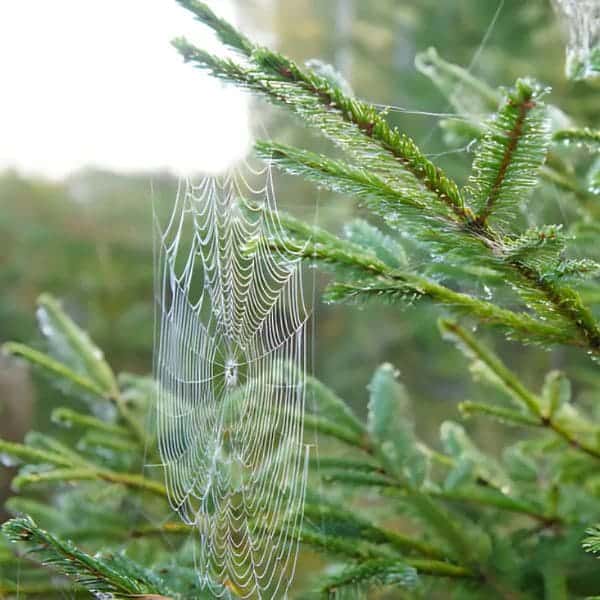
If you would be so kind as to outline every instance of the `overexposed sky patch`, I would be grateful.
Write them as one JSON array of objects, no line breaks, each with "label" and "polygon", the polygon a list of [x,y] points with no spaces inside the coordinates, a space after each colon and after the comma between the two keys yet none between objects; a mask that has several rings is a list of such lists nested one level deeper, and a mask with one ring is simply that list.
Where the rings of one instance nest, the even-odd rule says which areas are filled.
[{"label": "overexposed sky patch", "polygon": [[[221,47],[209,31],[172,0],[1,0],[0,5],[0,169],[15,168],[24,172],[59,178],[81,168],[91,166],[123,172],[167,169],[179,174],[221,170],[246,152],[250,139],[247,100],[243,93],[218,82],[183,62],[169,42],[172,38],[182,34],[202,47],[217,50]],[[210,1],[219,14],[236,20],[230,0]]]}]

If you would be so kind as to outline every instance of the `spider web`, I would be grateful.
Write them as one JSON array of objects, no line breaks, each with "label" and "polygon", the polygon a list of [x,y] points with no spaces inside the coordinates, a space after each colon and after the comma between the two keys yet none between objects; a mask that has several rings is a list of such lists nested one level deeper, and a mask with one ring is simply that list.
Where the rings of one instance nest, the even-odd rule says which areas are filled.
[{"label": "spider web", "polygon": [[205,178],[196,185],[190,181],[181,182],[171,217],[164,231],[157,225],[156,297],[157,301],[157,330],[155,354],[155,374],[157,382],[157,435],[171,505],[185,522],[197,527],[200,538],[196,563],[202,586],[216,592],[224,585],[240,597],[285,597],[295,566],[307,471],[306,451],[303,439],[304,387],[307,311],[303,295],[300,256],[288,251],[277,217],[271,172],[269,167],[260,174],[265,184],[255,190],[241,174]]},{"label": "spider web", "polygon": [[575,79],[585,79],[600,76],[600,0],[553,0],[556,8],[563,15],[569,34],[567,50],[566,70],[568,77]]}]

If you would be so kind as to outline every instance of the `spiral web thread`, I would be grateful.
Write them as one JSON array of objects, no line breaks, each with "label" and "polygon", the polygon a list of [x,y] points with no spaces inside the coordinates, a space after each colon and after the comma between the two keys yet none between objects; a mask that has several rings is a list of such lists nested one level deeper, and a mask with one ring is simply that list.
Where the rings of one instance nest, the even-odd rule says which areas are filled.
[{"label": "spiral web thread", "polygon": [[278,222],[270,167],[259,173],[266,183],[262,189],[254,189],[241,174],[181,183],[169,223],[163,231],[157,224],[156,292],[157,306],[155,373],[157,384],[157,435],[171,505],[185,522],[195,526],[200,534],[196,562],[201,585],[217,595],[227,595],[227,589],[244,598],[284,598],[292,579],[297,555],[307,472],[307,447],[302,439],[305,393],[307,308],[304,301],[299,255],[273,250],[275,238],[279,248],[286,248],[283,232]]}]

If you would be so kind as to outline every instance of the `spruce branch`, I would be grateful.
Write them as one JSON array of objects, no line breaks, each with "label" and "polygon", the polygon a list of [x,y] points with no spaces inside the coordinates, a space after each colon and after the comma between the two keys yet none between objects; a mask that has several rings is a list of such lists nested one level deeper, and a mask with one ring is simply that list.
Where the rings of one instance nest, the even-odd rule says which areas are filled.
[{"label": "spruce branch", "polygon": [[123,473],[110,470],[80,467],[64,468],[32,473],[23,473],[13,479],[13,488],[20,489],[27,486],[45,483],[87,481],[104,481],[151,493],[162,498],[167,498],[167,491],[163,484],[135,474]]},{"label": "spruce branch", "polygon": [[383,262],[391,268],[407,268],[410,264],[404,248],[398,241],[375,226],[362,219],[355,219],[344,226],[344,236],[349,242],[361,247],[364,251],[373,253]]},{"label": "spruce branch", "polygon": [[504,309],[492,303],[461,292],[457,292],[432,280],[410,273],[395,273],[393,277],[366,280],[348,283],[334,283],[326,289],[325,299],[332,302],[347,302],[362,303],[370,299],[383,300],[388,299],[392,302],[398,298],[411,301],[425,297],[436,303],[447,307],[458,314],[465,314],[475,317],[482,323],[503,328],[512,336],[527,342],[540,343],[559,343],[577,346],[582,346],[582,342],[578,338],[570,337],[569,333],[554,325],[537,320],[527,314]]},{"label": "spruce branch", "polygon": [[511,371],[505,367],[498,357],[481,344],[469,333],[453,321],[443,319],[438,322],[443,337],[455,343],[464,354],[472,360],[478,361],[488,369],[491,377],[496,378],[514,399],[518,402],[533,416],[541,416],[540,403],[536,395],[529,391]]},{"label": "spruce branch", "polygon": [[13,342],[8,342],[3,345],[3,351],[7,354],[12,356],[21,358],[34,365],[46,371],[51,375],[68,381],[84,391],[95,395],[102,398],[105,397],[105,391],[91,379],[72,370],[65,364],[56,360],[50,356],[42,352],[36,350],[24,344]]},{"label": "spruce branch", "polygon": [[96,595],[111,594],[116,598],[130,598],[134,596],[139,598],[168,600],[174,596],[166,589],[156,576],[152,575],[122,555],[111,557],[94,557],[82,551],[70,542],[59,539],[41,528],[28,516],[10,520],[3,524],[2,531],[11,542],[23,542],[29,547],[29,551],[37,555],[42,563],[48,565],[67,576],[86,589]]},{"label": "spruce branch", "polygon": [[23,358],[35,366],[42,368],[55,378],[74,385],[78,388],[115,404],[121,416],[131,431],[140,442],[145,443],[146,437],[144,429],[130,409],[121,393],[115,377],[102,352],[85,331],[81,328],[66,314],[57,300],[48,294],[42,294],[38,300],[38,317],[43,331],[54,354],[58,355],[58,360],[23,344],[11,342],[4,345],[5,352]]},{"label": "spruce branch", "polygon": [[560,518],[547,514],[540,506],[535,503],[512,497],[497,490],[484,486],[466,485],[459,488],[450,490],[446,489],[442,490],[429,490],[428,493],[433,499],[437,498],[445,500],[477,505],[485,507],[493,507],[508,512],[525,515],[534,519],[540,522],[546,526],[554,525],[561,522]]},{"label": "spruce branch", "polygon": [[342,589],[351,586],[354,590],[358,585],[373,586],[381,585],[411,588],[415,586],[418,580],[417,570],[404,562],[392,559],[371,559],[346,568],[343,572],[336,576],[330,577],[322,587],[322,591],[329,596],[338,594]]},{"label": "spruce branch", "polygon": [[2,455],[17,459],[17,460],[35,464],[47,464],[62,467],[73,467],[72,459],[61,454],[35,448],[21,444],[15,443],[0,439],[0,452]]},{"label": "spruce branch", "polygon": [[356,434],[355,432],[328,419],[310,414],[304,415],[304,425],[307,431],[314,431],[327,436],[338,439],[338,440],[361,449],[369,449],[365,441],[364,436]]},{"label": "spruce branch", "polygon": [[96,417],[80,413],[71,409],[62,407],[53,410],[51,414],[51,421],[56,424],[60,425],[67,428],[78,427],[94,430],[126,437],[130,435],[130,431],[126,428],[113,423],[102,420]]},{"label": "spruce branch", "polygon": [[291,252],[307,260],[316,260],[332,267],[336,270],[340,267],[353,271],[354,277],[350,282],[338,282],[329,286],[325,294],[325,300],[332,302],[364,302],[370,299],[385,300],[401,299],[411,301],[424,298],[448,307],[458,314],[467,314],[477,317],[481,322],[502,327],[510,334],[525,341],[543,343],[558,343],[579,346],[585,345],[575,332],[537,319],[527,314],[502,308],[493,303],[451,289],[433,280],[402,269],[394,269],[381,260],[373,253],[366,252],[364,248],[335,236],[319,227],[309,226],[287,215],[280,215],[281,225],[294,237],[288,237],[284,243],[272,237],[266,242],[272,251]]},{"label": "spruce branch", "polygon": [[[301,542],[340,556],[356,560],[360,560],[362,564],[369,560],[375,559],[394,560],[398,562],[397,558],[390,557],[388,553],[383,551],[377,547],[367,543],[357,544],[336,536],[325,535],[305,529],[301,533]],[[475,575],[470,569],[450,563],[429,559],[422,559],[406,557],[401,560],[407,565],[413,567],[419,572],[429,575],[448,577],[474,577]]]},{"label": "spruce branch", "polygon": [[550,139],[549,125],[545,110],[539,99],[541,91],[537,84],[524,80],[518,80],[513,90],[509,91],[505,104],[487,125],[488,132],[484,137],[473,164],[474,173],[469,184],[469,191],[477,211],[476,222],[483,225],[492,216],[501,223],[512,222],[516,213],[516,204],[523,201],[538,183],[537,174],[545,159]]},{"label": "spruce branch", "polygon": [[274,163],[289,174],[300,176],[330,190],[357,198],[373,212],[383,218],[387,225],[425,243],[438,255],[450,252],[458,258],[471,262],[486,257],[485,240],[480,236],[472,235],[464,216],[456,214],[443,205],[430,202],[428,198],[415,194],[413,190],[399,188],[375,171],[353,165],[318,154],[271,142],[258,142],[255,146],[258,155]]},{"label": "spruce branch", "polygon": [[[447,485],[442,489],[428,482],[423,485],[424,466],[422,458],[433,459],[432,452],[415,438],[412,429],[410,415],[406,414],[405,392],[395,380],[394,371],[384,364],[376,373],[370,386],[371,396],[369,415],[368,435],[362,443],[337,436],[343,442],[369,453],[372,457],[369,462],[335,458],[322,458],[314,462],[324,480],[351,486],[377,487],[392,492],[396,490],[405,499],[409,499],[418,506],[427,508],[428,519],[440,525],[446,523],[448,517],[430,519],[434,506],[423,498],[435,498],[453,502],[459,501],[464,503],[492,507],[505,511],[526,515],[539,521],[545,525],[553,525],[558,522],[557,517],[548,514],[537,504],[511,495],[505,491],[514,487],[499,465],[475,448],[458,425],[451,431],[447,422],[442,428],[442,436],[451,455],[441,455],[437,461],[454,471],[458,472],[465,461],[477,466],[477,477],[473,485],[460,487]],[[539,420],[526,414],[513,411],[531,426],[539,426]],[[443,529],[443,537],[447,532]]]},{"label": "spruce branch", "polygon": [[405,484],[397,481],[384,472],[375,471],[371,472],[367,472],[362,469],[351,470],[347,469],[340,470],[332,469],[323,475],[323,481],[341,483],[356,486],[387,488],[397,488],[404,489]]},{"label": "spruce branch", "polygon": [[377,545],[371,544],[364,540],[358,541],[338,536],[325,534],[311,528],[304,527],[298,536],[299,540],[303,543],[347,559],[358,560],[362,561],[374,558],[390,558],[391,552]]},{"label": "spruce branch", "polygon": [[304,510],[305,519],[315,522],[319,528],[335,532],[338,536],[361,539],[369,539],[370,543],[381,544],[387,544],[401,552],[415,552],[431,558],[443,560],[446,556],[440,549],[421,540],[392,531],[378,527],[360,517],[353,512],[337,507],[323,498],[318,498],[318,502],[306,502]]},{"label": "spruce branch", "polygon": [[131,488],[143,490],[164,498],[168,497],[163,484],[136,474],[125,473],[99,467],[89,462],[83,457],[72,451],[65,453],[40,449],[26,445],[9,442],[0,439],[0,453],[33,464],[47,464],[58,468],[48,471],[28,472],[18,475],[13,481],[13,487],[18,488],[32,484],[51,482],[91,480],[100,480],[123,485]]},{"label": "spruce branch", "polygon": [[[412,503],[416,500],[422,501],[426,497],[432,502],[439,500],[464,503],[476,506],[499,509],[506,512],[524,515],[532,518],[547,526],[555,525],[563,521],[558,517],[547,513],[538,504],[514,497],[493,488],[487,486],[487,482],[480,486],[472,485],[454,489],[442,489],[436,486],[429,486],[418,491],[408,489],[406,484],[393,479],[390,475],[375,472],[369,473],[361,470],[327,470],[322,479],[327,482],[360,487],[369,487],[394,490],[398,497]],[[445,522],[452,517],[446,515],[435,520],[439,528],[445,527],[443,537],[456,536],[456,531],[448,532]],[[428,512],[423,520],[430,525],[434,522]],[[456,551],[456,557],[464,554],[464,546],[460,552]],[[435,504],[430,503],[427,510],[431,511]]]},{"label": "spruce branch", "polygon": [[253,44],[243,35],[226,21],[220,18],[205,4],[196,0],[176,0],[180,5],[194,14],[197,20],[209,26],[215,32],[222,43],[244,55],[249,56],[254,48]]},{"label": "spruce branch", "polygon": [[310,464],[320,471],[332,469],[336,470],[338,469],[342,470],[361,471],[368,473],[381,472],[381,467],[377,464],[369,460],[361,459],[363,460],[340,457],[330,456],[319,457],[310,459]]},{"label": "spruce branch", "polygon": [[360,438],[365,437],[366,433],[366,429],[364,425],[356,416],[347,403],[332,390],[316,378],[307,374],[304,378],[304,385],[307,392],[312,398],[318,408],[318,414],[350,431]]},{"label": "spruce branch", "polygon": [[[493,268],[505,268],[515,277],[524,299],[543,315],[548,313],[556,324],[552,329],[562,332],[563,342],[589,348],[595,353],[600,352],[600,328],[589,309],[583,304],[577,292],[555,281],[554,276],[561,276],[564,264],[559,259],[563,247],[559,227],[555,226],[529,230],[520,236],[504,239],[485,223],[462,225],[429,212],[409,203],[404,205],[404,211],[398,212],[399,203],[393,204],[389,188],[382,187],[382,182],[377,176],[324,157],[276,144],[262,144],[258,146],[260,154],[268,155],[290,173],[299,174],[339,191],[353,194],[367,201],[369,207],[384,218],[393,227],[415,232],[417,237],[431,241],[439,253],[465,260],[485,259]],[[323,248],[313,248],[316,258],[323,258],[335,264],[336,259],[324,243]],[[548,331],[542,342],[557,343],[557,338]],[[436,222],[440,225],[432,236],[431,228]],[[361,290],[354,290],[353,296],[359,295]],[[411,293],[394,297],[410,297]],[[570,335],[571,342],[564,340]]]},{"label": "spruce branch", "polygon": [[525,413],[485,403],[470,401],[464,401],[459,404],[459,410],[464,417],[471,417],[477,415],[482,415],[490,417],[499,421],[504,424],[523,426],[535,427],[539,426],[539,420]]},{"label": "spruce branch", "polygon": [[[474,77],[471,72],[455,64],[447,62],[440,58],[434,48],[430,48],[416,56],[415,67],[431,80],[465,121],[453,119],[442,120],[440,126],[446,131],[465,140],[465,143],[483,139],[486,131],[484,121],[489,115],[496,112],[502,100],[502,94],[488,85],[483,81]],[[539,174],[542,179],[556,186],[560,189],[574,194],[581,204],[580,210],[596,213],[596,208],[590,201],[590,193],[582,187],[570,171],[560,156],[550,150],[545,164],[540,167]],[[553,134],[553,141],[558,142],[563,135],[560,130]],[[564,134],[565,143],[569,143],[569,134]],[[562,114],[556,107],[548,107],[557,113]]]},{"label": "spruce branch", "polygon": [[579,148],[583,147],[587,148],[590,152],[596,153],[600,152],[600,130],[595,130],[587,127],[585,128],[577,129],[575,128],[559,130],[554,133],[552,138],[554,142],[563,144],[567,146],[572,145]]},{"label": "spruce branch", "polygon": [[[454,342],[461,351],[478,365],[482,366],[488,378],[501,386],[513,400],[525,410],[527,414],[526,424],[549,430],[569,444],[574,449],[596,459],[600,459],[600,448],[578,438],[577,433],[573,432],[556,417],[556,408],[550,409],[553,403],[548,403],[524,386],[515,374],[507,368],[504,364],[495,354],[485,347],[463,328],[450,320],[440,320],[440,328],[443,335],[448,339]],[[516,417],[512,422],[518,422]],[[482,373],[481,368],[477,370]]]},{"label": "spruce branch", "polygon": [[82,329],[65,313],[57,300],[48,294],[42,294],[38,300],[38,313],[42,326],[42,330],[65,363],[71,363],[93,381],[104,391],[104,396],[110,397],[119,393],[116,379],[102,352],[93,342],[87,333]]},{"label": "spruce branch", "polygon": [[587,552],[597,555],[600,554],[600,525],[596,525],[591,527],[586,530],[586,536],[582,543],[583,549]]},{"label": "spruce branch", "polygon": [[430,47],[426,50],[417,54],[415,58],[415,67],[433,82],[454,108],[459,115],[470,118],[474,122],[478,122],[488,115],[496,111],[502,100],[501,94],[481,80],[475,77],[466,69],[442,59],[434,47]]}]

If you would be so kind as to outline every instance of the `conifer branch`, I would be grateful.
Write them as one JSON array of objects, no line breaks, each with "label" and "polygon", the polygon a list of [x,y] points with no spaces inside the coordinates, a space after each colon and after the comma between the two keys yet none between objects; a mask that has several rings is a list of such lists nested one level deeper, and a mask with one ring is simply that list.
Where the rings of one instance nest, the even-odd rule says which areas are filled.
[{"label": "conifer branch", "polygon": [[[328,552],[347,558],[364,561],[375,559],[393,560],[398,561],[398,559],[390,557],[388,553],[376,547],[366,543],[358,544],[336,536],[327,535],[304,529],[301,534],[302,543],[326,550]],[[409,557],[405,557],[401,560],[407,565],[412,566],[424,574],[447,577],[476,577],[470,569],[447,562],[438,561],[431,559],[421,559]]]},{"label": "conifer branch", "polygon": [[549,134],[549,129],[542,114],[537,115],[542,109],[536,108],[539,94],[529,82],[518,80],[514,91],[510,93],[507,102],[489,125],[491,132],[485,135],[473,166],[475,174],[471,184],[475,189],[475,199],[479,209],[476,219],[477,224],[485,224],[492,213],[497,216],[500,209],[504,219],[512,217],[515,211],[511,210],[517,198],[522,202],[524,194],[537,184],[537,172],[545,157]]},{"label": "conifer branch", "polygon": [[465,355],[473,360],[481,361],[502,384],[513,398],[517,399],[532,416],[541,416],[540,402],[537,397],[525,387],[515,375],[502,363],[498,357],[482,345],[468,332],[453,321],[443,319],[438,323],[443,336],[450,340],[455,342]]},{"label": "conifer branch", "polygon": [[87,333],[76,324],[63,310],[59,302],[48,294],[42,294],[38,299],[39,310],[45,323],[45,330],[51,343],[55,341],[60,345],[66,347],[69,354],[75,357],[81,364],[81,368],[89,378],[93,380],[104,392],[103,396],[110,397],[119,393],[116,379],[102,352],[93,342]]},{"label": "conifer branch", "polygon": [[366,437],[366,427],[356,416],[346,402],[342,399],[332,390],[313,376],[306,375],[304,381],[305,388],[307,392],[318,406],[319,414],[320,415],[352,432],[361,438]]},{"label": "conifer branch", "polygon": [[258,155],[274,163],[289,174],[301,176],[321,187],[357,198],[376,214],[382,217],[389,226],[406,233],[430,246],[435,253],[440,255],[450,251],[458,257],[473,261],[473,257],[485,255],[487,241],[480,235],[472,235],[470,222],[465,215],[448,210],[446,206],[431,203],[427,197],[420,196],[408,187],[395,186],[392,180],[387,180],[375,171],[356,166],[318,154],[271,142],[258,142],[255,146]]},{"label": "conifer branch", "polygon": [[[414,66],[432,81],[455,109],[466,121],[446,120],[439,123],[443,128],[458,132],[466,140],[481,140],[486,132],[483,122],[489,115],[496,112],[502,100],[502,95],[481,80],[474,77],[470,71],[441,59],[434,48],[429,49],[417,55]],[[590,202],[590,194],[568,171],[563,160],[555,153],[549,152],[546,163],[539,170],[540,177],[561,189],[573,193],[582,204],[581,209],[597,214],[596,206]],[[553,142],[559,142],[564,137],[565,144],[569,143],[570,133],[561,133],[564,129],[553,134]]]},{"label": "conifer branch", "polygon": [[354,432],[327,419],[314,415],[308,414],[304,416],[304,425],[307,431],[314,431],[331,437],[360,449],[368,450],[364,436],[358,435]]},{"label": "conifer branch", "polygon": [[494,489],[483,486],[461,486],[461,488],[452,490],[433,490],[426,492],[433,498],[438,498],[450,501],[456,501],[488,507],[494,507],[509,512],[525,515],[539,521],[547,526],[560,522],[560,520],[553,516],[545,514],[537,504],[513,498]]},{"label": "conifer branch", "polygon": [[27,461],[36,464],[48,464],[61,467],[71,467],[73,464],[71,459],[61,454],[35,448],[21,444],[15,443],[0,439],[0,451],[3,455],[15,458],[21,461]]},{"label": "conifer branch", "polygon": [[9,342],[3,346],[5,352],[24,359],[61,380],[74,385],[78,388],[115,404],[122,418],[136,438],[143,443],[146,439],[144,430],[123,399],[115,377],[102,352],[93,342],[87,333],[83,330],[65,313],[57,300],[47,294],[43,294],[38,300],[41,318],[45,319],[47,336],[51,345],[57,345],[61,350],[61,360],[57,360],[49,355],[19,343]]},{"label": "conifer branch", "polygon": [[[431,501],[439,500],[458,502],[502,510],[507,512],[525,515],[542,523],[546,526],[554,525],[562,521],[558,517],[545,513],[538,505],[510,496],[492,488],[487,489],[486,485],[465,487],[460,489],[450,490],[430,487],[417,491],[408,489],[405,484],[393,479],[389,474],[367,473],[356,470],[332,470],[326,472],[323,476],[324,481],[362,487],[388,488],[397,490],[403,500],[412,500],[417,499],[421,501],[426,497],[430,499],[429,510],[436,506]],[[437,520],[438,525],[445,524],[449,516]],[[447,536],[456,536],[456,530]],[[457,553],[457,557],[464,553],[464,547],[461,552]]]},{"label": "conifer branch", "polygon": [[506,328],[510,333],[523,340],[544,343],[559,343],[577,346],[584,345],[580,338],[567,329],[536,319],[525,313],[520,313],[502,308],[490,302],[451,289],[430,279],[403,270],[391,268],[376,256],[349,242],[338,238],[318,227],[311,227],[285,215],[281,215],[281,225],[299,239],[287,238],[284,245],[275,239],[266,240],[271,249],[286,252],[293,251],[295,256],[300,256],[307,260],[317,260],[335,268],[341,266],[355,270],[358,276],[364,273],[370,279],[361,279],[346,283],[334,283],[326,290],[325,299],[332,302],[363,302],[371,298],[381,300],[398,298],[411,301],[421,298],[426,298],[450,308],[460,314],[468,314],[478,318],[481,322]]},{"label": "conifer branch", "polygon": [[[381,467],[373,462],[367,462],[367,460],[362,460],[329,456],[312,458],[310,464],[321,471],[330,469],[339,470],[361,471],[366,473],[381,472]],[[369,454],[371,451],[369,448]]]},{"label": "conifer branch", "polygon": [[70,428],[74,426],[100,431],[111,434],[123,436],[129,436],[130,432],[127,428],[87,415],[65,407],[61,407],[52,411],[51,418],[51,422]]},{"label": "conifer branch", "polygon": [[29,546],[31,552],[39,556],[42,563],[50,565],[96,595],[111,593],[117,598],[129,598],[133,596],[140,598],[169,600],[173,598],[172,594],[161,585],[156,577],[151,576],[140,567],[122,555],[110,558],[93,557],[79,549],[70,542],[61,540],[37,526],[31,518],[24,517],[10,520],[3,524],[2,531],[12,542],[23,542]]},{"label": "conifer branch", "polygon": [[51,374],[66,380],[72,383],[84,391],[91,393],[101,398],[106,397],[105,391],[91,379],[72,370],[66,365],[56,360],[44,353],[36,350],[24,344],[13,342],[9,342],[4,344],[2,348],[5,353],[9,355],[25,359],[30,363],[41,368]]},{"label": "conifer branch", "polygon": [[583,147],[587,148],[592,152],[600,152],[600,130],[595,130],[587,127],[580,129],[565,129],[554,132],[553,137],[553,141],[567,145],[573,145],[577,147]]},{"label": "conifer branch", "polygon": [[355,589],[359,585],[392,585],[396,587],[405,587],[412,588],[418,580],[417,570],[404,562],[392,559],[371,559],[347,568],[339,575],[329,578],[322,588],[323,593],[330,595],[339,593],[341,589],[350,586]]},{"label": "conifer branch", "polygon": [[485,403],[469,401],[464,401],[459,404],[459,410],[464,417],[471,417],[475,415],[484,415],[495,419],[505,424],[510,424],[520,426],[539,427],[539,420],[525,413]]},{"label": "conifer branch", "polygon": [[442,59],[434,47],[429,47],[428,49],[418,54],[415,59],[415,66],[420,72],[429,77],[460,115],[471,118],[474,122],[496,111],[502,100],[502,96],[495,90],[463,68]]},{"label": "conifer branch", "polygon": [[225,20],[220,18],[205,4],[196,0],[176,0],[180,5],[194,14],[197,20],[209,26],[218,36],[222,43],[248,57],[252,52],[254,48],[253,44],[243,34],[233,27]]},{"label": "conifer branch", "polygon": [[586,537],[583,541],[582,545],[585,551],[596,555],[600,554],[600,525],[596,525],[591,527],[586,530]]},{"label": "conifer branch", "polygon": [[[516,401],[528,411],[530,419],[526,419],[528,425],[535,426],[549,430],[569,444],[572,448],[596,459],[600,459],[600,448],[578,439],[577,435],[556,419],[554,414],[543,409],[543,403],[539,396],[532,392],[522,384],[516,375],[506,367],[502,361],[492,352],[486,348],[464,329],[452,321],[442,320],[440,325],[443,335],[455,342],[467,357],[484,365],[491,377],[501,384],[510,397]],[[502,410],[504,418],[509,414]],[[491,413],[488,409],[484,412]],[[513,421],[517,421],[516,417]]]},{"label": "conifer branch", "polygon": [[306,519],[313,520],[321,528],[338,532],[343,532],[341,537],[348,537],[360,539],[369,539],[372,544],[388,544],[392,547],[402,552],[416,552],[428,557],[443,560],[446,554],[438,548],[420,540],[395,532],[380,528],[359,517],[355,513],[341,509],[329,503],[324,499],[320,499],[319,503],[308,502],[305,506],[304,513]]},{"label": "conifer branch", "polygon": [[13,488],[20,489],[27,486],[45,483],[87,481],[105,481],[111,483],[118,484],[148,492],[163,498],[167,498],[167,491],[161,483],[137,475],[126,473],[121,473],[109,470],[80,467],[71,467],[63,469],[57,469],[32,473],[22,473],[13,479]]},{"label": "conifer branch", "polygon": [[378,300],[387,299],[410,299],[427,298],[436,303],[446,306],[459,314],[467,314],[476,318],[482,323],[505,328],[513,335],[525,341],[560,343],[577,346],[583,345],[579,339],[566,337],[568,333],[553,325],[539,321],[524,313],[519,313],[501,308],[494,304],[467,294],[457,292],[426,278],[408,273],[396,273],[393,278],[384,278],[353,283],[337,283],[330,285],[326,291],[325,299],[334,302],[363,302],[370,298]]},{"label": "conifer branch", "polygon": [[[503,240],[499,234],[484,223],[457,227],[457,223],[448,220],[443,229],[437,229],[435,243],[447,252],[452,251],[457,255],[456,247],[466,258],[487,253],[492,265],[499,267],[498,259],[517,276],[525,296],[531,301],[537,296],[541,296],[541,300],[535,300],[536,304],[548,312],[547,301],[553,307],[555,319],[562,319],[553,329],[562,331],[563,343],[589,348],[595,353],[600,352],[600,328],[590,311],[583,303],[575,291],[554,281],[536,268],[536,263],[531,263],[532,257],[540,247],[548,248],[551,242],[558,239],[555,227],[527,232],[523,238]],[[393,208],[398,209],[399,203],[392,204],[393,193],[377,176],[318,155],[286,147],[279,144],[258,144],[259,153],[272,159],[292,174],[300,174],[321,184],[329,185],[334,190],[353,194],[367,201],[370,208],[386,219],[391,226],[417,232],[416,237],[425,236],[429,242],[433,236],[422,219],[429,218],[430,225],[437,217],[443,222],[443,216],[420,214],[414,204],[405,204],[405,213],[394,213]],[[315,247],[316,259],[321,257],[333,263],[337,260],[332,251],[327,257],[325,246],[321,252]],[[565,341],[565,334],[569,327],[573,329],[571,341]],[[557,343],[555,337],[549,330],[545,341]],[[369,294],[369,290],[356,289],[352,295]],[[529,249],[522,245],[522,240],[529,239]],[[555,244],[557,254],[561,247]],[[561,268],[560,263],[556,268],[558,273]]]},{"label": "conifer branch", "polygon": [[167,493],[163,484],[136,474],[124,473],[98,467],[72,451],[66,454],[44,450],[21,444],[9,442],[0,439],[0,452],[6,455],[35,464],[49,464],[60,468],[48,471],[28,472],[19,475],[13,480],[13,484],[16,488],[32,484],[50,482],[85,480],[101,480],[147,491],[166,499]]}]

